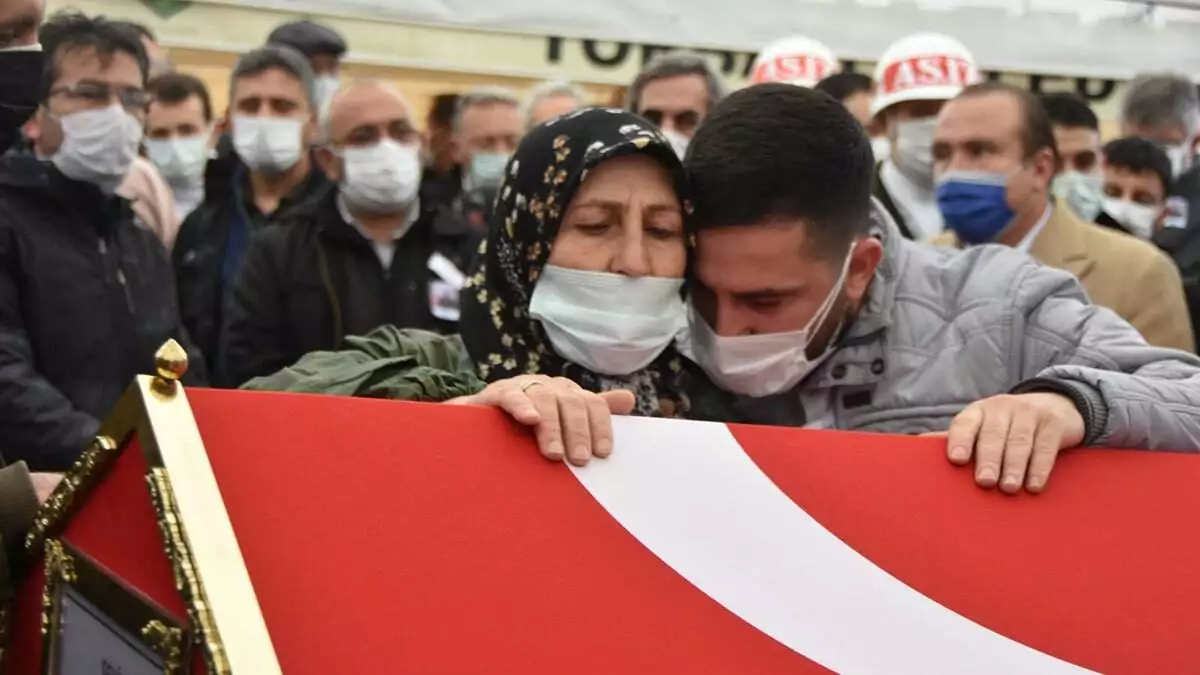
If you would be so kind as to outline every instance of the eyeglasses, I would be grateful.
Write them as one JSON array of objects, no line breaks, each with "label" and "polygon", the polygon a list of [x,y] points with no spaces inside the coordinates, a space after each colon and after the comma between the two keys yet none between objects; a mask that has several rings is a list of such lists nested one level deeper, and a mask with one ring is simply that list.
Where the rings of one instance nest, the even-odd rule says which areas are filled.
[{"label": "eyeglasses", "polygon": [[49,97],[63,95],[73,100],[97,107],[107,106],[114,98],[129,112],[142,112],[146,110],[152,98],[151,94],[143,89],[132,87],[117,87],[100,83],[81,82],[74,85],[61,87],[50,90]]}]

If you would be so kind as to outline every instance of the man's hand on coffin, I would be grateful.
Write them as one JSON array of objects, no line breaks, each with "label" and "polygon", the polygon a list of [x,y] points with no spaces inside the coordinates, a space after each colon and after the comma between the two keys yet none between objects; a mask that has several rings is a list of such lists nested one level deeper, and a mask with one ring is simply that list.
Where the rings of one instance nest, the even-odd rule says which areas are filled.
[{"label": "man's hand on coffin", "polygon": [[1073,402],[1067,397],[1054,393],[1030,393],[1017,395],[999,395],[973,403],[956,416],[946,434],[948,459],[955,464],[966,465],[974,456],[976,484],[985,488],[999,487],[1004,493],[1015,494],[1023,488],[1032,493],[1041,492],[1045,487],[1060,451],[1077,446],[1083,441],[1085,430],[1084,420]]},{"label": "man's hand on coffin", "polygon": [[612,414],[629,414],[636,403],[633,394],[622,389],[596,394],[585,390],[567,378],[553,378],[541,375],[524,375],[492,383],[480,393],[448,401],[454,404],[500,407],[521,424],[534,427],[539,450],[543,456],[552,461],[566,460],[578,466],[584,465],[593,457],[607,457],[612,451]]}]

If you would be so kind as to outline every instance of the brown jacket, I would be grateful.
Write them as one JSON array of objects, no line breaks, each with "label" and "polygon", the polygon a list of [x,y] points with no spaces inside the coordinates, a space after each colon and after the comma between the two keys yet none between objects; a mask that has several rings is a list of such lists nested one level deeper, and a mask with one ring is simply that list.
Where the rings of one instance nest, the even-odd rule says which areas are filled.
[{"label": "brown jacket", "polygon": [[[1072,273],[1078,278],[1094,303],[1112,310],[1139,330],[1149,344],[1195,353],[1195,343],[1179,271],[1171,259],[1153,245],[1129,235],[1082,221],[1064,206],[1055,203],[1050,219],[1032,243],[1028,254],[1046,265]],[[962,248],[953,232],[947,231],[929,241],[935,245]]]}]

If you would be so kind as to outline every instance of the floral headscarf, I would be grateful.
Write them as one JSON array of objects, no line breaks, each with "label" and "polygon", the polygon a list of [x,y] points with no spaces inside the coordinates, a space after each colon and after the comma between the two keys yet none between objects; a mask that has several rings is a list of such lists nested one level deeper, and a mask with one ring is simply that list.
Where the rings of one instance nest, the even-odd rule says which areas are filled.
[{"label": "floral headscarf", "polygon": [[[566,361],[553,350],[540,323],[528,315],[531,297],[571,200],[591,169],[615,157],[643,154],[661,163],[674,177],[682,203],[687,181],[681,163],[666,138],[641,117],[616,108],[588,108],[561,116],[527,133],[507,167],[487,235],[476,257],[461,300],[460,332],[483,380],[491,382],[527,373],[568,377],[587,390],[596,392],[622,388],[635,392],[635,414],[647,416],[680,416],[689,406],[680,390],[681,358],[672,345],[645,369],[626,376],[603,376]],[[691,250],[691,236],[685,232],[685,241]]]}]

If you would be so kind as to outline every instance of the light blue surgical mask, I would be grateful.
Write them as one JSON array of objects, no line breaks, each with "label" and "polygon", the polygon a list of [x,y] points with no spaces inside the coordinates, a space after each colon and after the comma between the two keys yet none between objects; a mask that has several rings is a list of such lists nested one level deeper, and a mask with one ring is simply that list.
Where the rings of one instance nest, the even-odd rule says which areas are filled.
[{"label": "light blue surgical mask", "polygon": [[1103,183],[1103,176],[1098,173],[1084,173],[1076,171],[1068,171],[1059,174],[1052,183],[1053,194],[1059,199],[1065,201],[1071,210],[1087,222],[1093,222],[1100,212]]},{"label": "light blue surgical mask", "polygon": [[950,171],[940,177],[937,182],[936,197],[945,225],[955,233],[962,242],[968,245],[976,245],[992,242],[1014,221],[1016,213],[1008,204],[1006,197],[1009,175],[1004,173],[968,171]]},{"label": "light blue surgical mask", "polygon": [[510,157],[509,153],[489,152],[482,152],[474,155],[469,162],[464,180],[464,186],[466,190],[481,189],[491,189],[498,188],[504,176],[504,171]]}]

